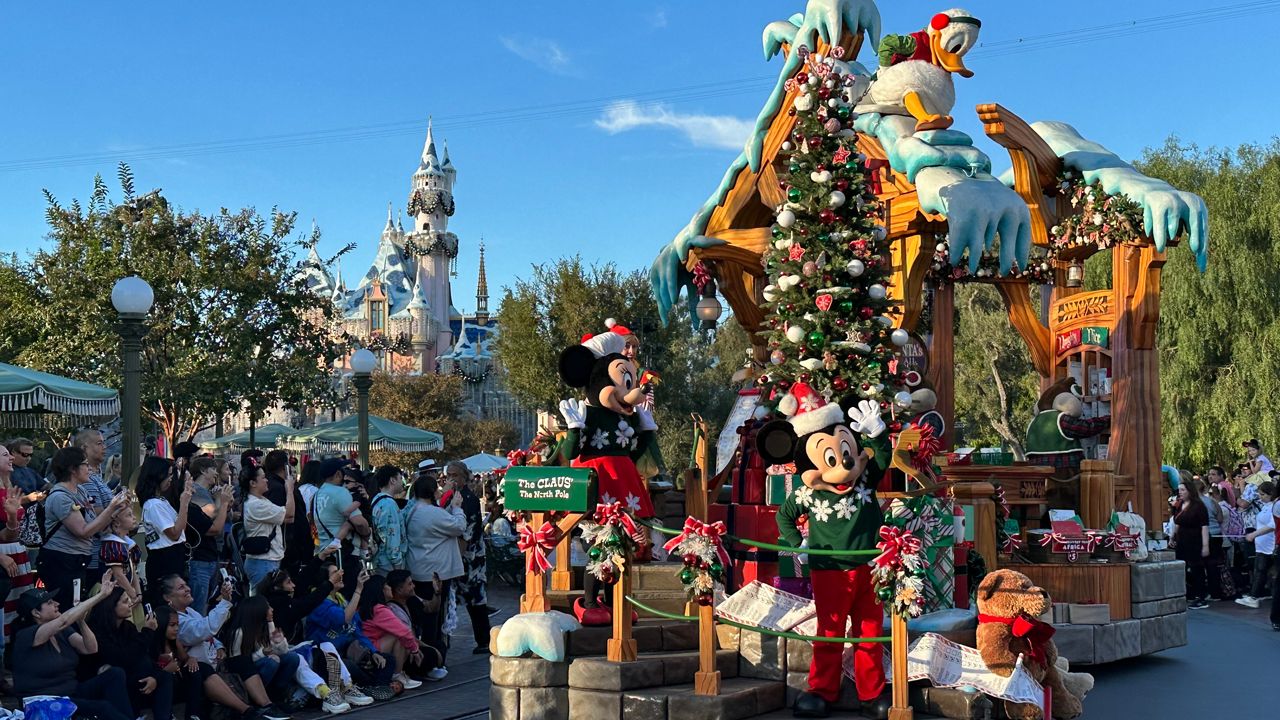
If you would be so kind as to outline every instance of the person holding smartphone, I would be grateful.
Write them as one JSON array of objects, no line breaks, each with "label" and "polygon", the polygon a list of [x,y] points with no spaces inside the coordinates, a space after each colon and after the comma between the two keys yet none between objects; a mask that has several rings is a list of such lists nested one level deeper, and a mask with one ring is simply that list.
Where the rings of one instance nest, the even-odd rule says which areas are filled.
[{"label": "person holding smartphone", "polygon": [[117,587],[107,595],[106,599],[95,606],[89,615],[89,623],[99,641],[97,660],[102,664],[123,669],[135,717],[140,717],[145,708],[152,709],[153,720],[172,720],[175,686],[173,674],[156,665],[149,655],[156,642],[157,620],[153,612],[147,612],[141,629],[133,623],[133,614],[139,600],[126,591],[125,587]]}]

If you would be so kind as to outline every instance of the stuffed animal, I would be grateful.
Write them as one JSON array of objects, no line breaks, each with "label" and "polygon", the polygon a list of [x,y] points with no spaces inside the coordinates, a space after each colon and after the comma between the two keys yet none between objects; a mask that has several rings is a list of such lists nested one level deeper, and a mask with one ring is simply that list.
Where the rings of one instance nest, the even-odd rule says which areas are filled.
[{"label": "stuffed animal", "polygon": [[[564,348],[559,359],[559,375],[566,384],[585,391],[586,400],[566,399],[559,405],[568,431],[560,446],[561,453],[573,467],[589,467],[595,470],[601,504],[620,502],[637,517],[647,518],[655,515],[645,480],[638,473],[635,461],[656,441],[656,425],[650,412],[643,406],[650,390],[642,385],[636,364],[623,355],[629,330],[614,322],[605,333],[584,336],[582,343]],[[611,612],[598,601],[599,580],[588,572],[584,581],[584,597],[575,603],[575,613],[584,625],[606,625],[612,623]]]},{"label": "stuffed animal", "polygon": [[916,119],[915,131],[949,128],[954,120],[949,114],[956,102],[952,74],[956,73],[969,78],[974,74],[964,65],[963,57],[976,43],[981,23],[966,11],[959,9],[950,9],[935,15],[925,29],[905,35],[887,35],[882,39],[878,49],[880,66],[862,102],[856,108],[857,112],[878,112],[884,114],[909,115]]},{"label": "stuffed animal", "polygon": [[1054,383],[1041,393],[1037,403],[1037,413],[1028,427],[1025,446],[1027,459],[1031,464],[1048,465],[1055,468],[1055,478],[1060,482],[1050,483],[1047,499],[1049,508],[1078,509],[1079,483],[1076,477],[1085,454],[1081,439],[1094,437],[1110,429],[1110,416],[1083,418],[1082,390],[1070,376]]},{"label": "stuffed animal", "polygon": [[[986,575],[976,591],[978,617],[977,648],[990,672],[1005,677],[1010,677],[1021,655],[1024,670],[1034,679],[1051,690],[1052,717],[1059,720],[1069,720],[1082,714],[1082,697],[1069,690],[1057,665],[1058,653],[1052,638],[1054,626],[1037,619],[1051,608],[1052,603],[1048,593],[1036,585],[1026,575],[1007,569],[1000,569]],[[1007,717],[1017,720],[1037,720],[1042,717],[1041,709],[1033,704],[1004,701]],[[1092,687],[1092,677],[1074,679],[1073,684],[1085,690]]]},{"label": "stuffed animal", "polygon": [[[827,403],[804,383],[796,383],[778,405],[783,411],[792,410],[791,419],[768,422],[757,432],[757,450],[767,464],[794,463],[803,485],[789,495],[775,517],[784,543],[816,549],[874,550],[884,518],[874,490],[890,453],[878,402],[866,399],[848,410],[848,422],[840,405]],[[884,612],[876,593],[867,556],[809,556],[810,576],[817,612],[819,637],[843,637],[848,619],[859,637],[882,636]],[[814,644],[807,691],[796,699],[793,710],[796,717],[827,717],[829,704],[839,698],[844,645],[820,641]],[[891,699],[886,692],[882,644],[864,643],[856,645],[854,664],[856,686],[864,715],[886,719]],[[807,517],[808,537],[805,542],[797,526],[802,516]]]}]

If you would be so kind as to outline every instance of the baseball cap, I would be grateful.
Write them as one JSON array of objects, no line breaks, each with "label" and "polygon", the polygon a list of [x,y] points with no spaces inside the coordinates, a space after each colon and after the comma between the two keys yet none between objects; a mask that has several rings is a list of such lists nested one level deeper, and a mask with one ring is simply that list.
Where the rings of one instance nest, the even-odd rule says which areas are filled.
[{"label": "baseball cap", "polygon": [[33,588],[24,592],[19,598],[18,618],[29,620],[32,612],[38,609],[48,601],[53,599],[53,594],[43,589],[37,588]]},{"label": "baseball cap", "polygon": [[1259,449],[1260,451],[1260,444],[1259,440],[1255,438],[1252,438],[1242,443],[1242,447],[1248,448]]}]

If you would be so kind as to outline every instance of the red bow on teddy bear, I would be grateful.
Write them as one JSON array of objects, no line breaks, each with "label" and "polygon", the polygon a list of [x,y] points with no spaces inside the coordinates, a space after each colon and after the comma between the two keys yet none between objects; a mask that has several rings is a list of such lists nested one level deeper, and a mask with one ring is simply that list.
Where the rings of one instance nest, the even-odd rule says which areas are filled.
[{"label": "red bow on teddy bear", "polygon": [[1056,631],[1053,625],[1024,615],[1013,617],[1002,617],[978,613],[978,623],[1000,623],[1011,626],[1013,636],[1027,640],[1029,644],[1028,659],[1041,665],[1045,665],[1047,659],[1045,651],[1048,643]]}]

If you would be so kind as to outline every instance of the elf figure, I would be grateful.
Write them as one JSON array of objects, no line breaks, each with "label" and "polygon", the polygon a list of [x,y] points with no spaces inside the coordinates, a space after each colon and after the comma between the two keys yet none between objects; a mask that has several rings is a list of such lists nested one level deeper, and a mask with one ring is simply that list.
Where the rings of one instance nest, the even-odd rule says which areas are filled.
[{"label": "elf figure", "polygon": [[1110,429],[1111,417],[1083,418],[1084,409],[1080,388],[1070,376],[1053,384],[1040,395],[1037,404],[1037,413],[1028,427],[1025,446],[1028,463],[1046,465],[1055,467],[1057,483],[1051,483],[1047,497],[1049,508],[1078,509],[1079,484],[1078,475],[1085,452],[1080,440],[1097,436]]},{"label": "elf figure", "polygon": [[[874,488],[888,462],[889,448],[878,402],[866,399],[848,411],[848,423],[839,405],[826,403],[805,383],[795,383],[778,407],[792,418],[768,423],[758,433],[757,446],[764,461],[775,464],[794,462],[803,485],[788,497],[776,516],[782,541],[795,547],[802,546],[801,522],[807,522],[807,548],[830,550],[875,550],[884,518]],[[884,613],[872,580],[870,556],[809,556],[819,637],[845,637],[847,622],[851,620],[853,637],[881,637]],[[814,644],[808,692],[799,695],[792,709],[797,717],[827,717],[829,704],[839,697],[842,672],[843,644],[820,642]],[[883,646],[878,643],[860,643],[855,650],[855,680],[864,715],[886,719],[890,703],[883,666]]]}]

